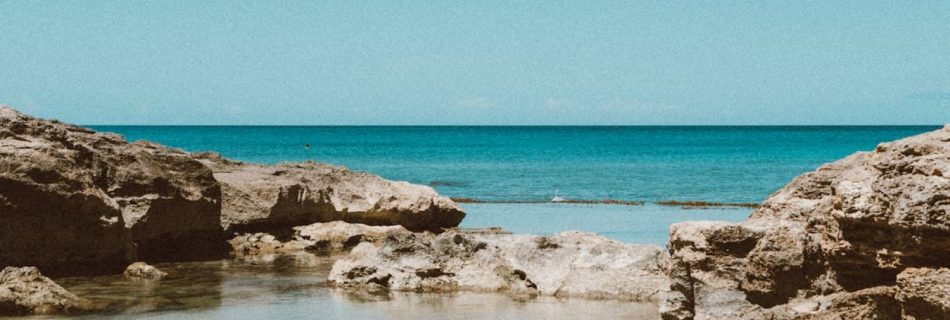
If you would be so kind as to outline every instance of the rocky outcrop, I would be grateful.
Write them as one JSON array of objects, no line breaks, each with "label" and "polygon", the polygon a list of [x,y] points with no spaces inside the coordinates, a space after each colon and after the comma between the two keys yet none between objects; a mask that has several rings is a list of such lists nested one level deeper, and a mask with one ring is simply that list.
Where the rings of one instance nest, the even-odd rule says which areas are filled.
[{"label": "rocky outcrop", "polygon": [[220,188],[209,169],[185,152],[145,142],[128,143],[119,135],[98,133],[88,129],[34,118],[0,105],[0,266],[33,265],[53,274],[111,271],[119,272],[131,260],[137,259],[153,261],[186,259],[226,253],[220,221]]},{"label": "rocky outcrop", "polygon": [[814,302],[833,295],[841,301],[867,301],[869,305],[893,306],[886,294],[865,291],[877,287],[892,287],[899,282],[897,275],[906,269],[917,267],[950,267],[950,175],[950,132],[949,128],[878,146],[874,152],[856,154],[799,177],[773,195],[745,222],[737,224],[721,222],[684,222],[672,226],[670,243],[672,292],[665,298],[662,311],[666,319],[760,318],[765,314],[803,317],[840,310],[832,304],[801,312],[783,313],[793,303],[804,301]]},{"label": "rocky outcrop", "polygon": [[664,274],[668,261],[666,253],[658,246],[624,244],[595,235],[576,232],[567,232],[548,237],[521,235],[483,233],[476,234],[452,231],[438,235],[413,233],[391,237],[381,246],[368,243],[358,245],[348,255],[335,263],[329,277],[330,284],[334,286],[374,290],[427,291],[443,291],[466,290],[544,295],[623,299],[641,301],[656,301],[670,284]]},{"label": "rocky outcrop", "polygon": [[293,228],[294,233],[291,239],[287,241],[281,241],[273,235],[265,233],[243,234],[237,236],[229,241],[232,247],[232,252],[235,256],[243,257],[294,253],[304,251],[319,254],[327,254],[344,251],[354,247],[360,243],[365,242],[380,244],[390,237],[407,235],[411,232],[400,226],[370,226],[362,224],[353,224],[339,221],[324,223],[317,223]]},{"label": "rocky outcrop", "polygon": [[127,267],[123,273],[126,278],[134,280],[160,280],[166,277],[168,274],[164,272],[153,266],[147,264],[143,262],[135,262]]},{"label": "rocky outcrop", "polygon": [[121,136],[28,116],[0,105],[0,266],[34,265],[51,274],[118,273],[132,261],[162,262],[226,257],[228,251],[226,231],[248,233],[280,231],[286,233],[294,226],[338,220],[378,225],[401,225],[413,230],[440,231],[444,228],[457,226],[465,215],[456,204],[428,187],[386,180],[369,174],[352,172],[344,168],[314,163],[286,164],[267,166],[239,163],[210,153],[194,154],[148,142],[129,143]]},{"label": "rocky outcrop", "polygon": [[400,225],[410,230],[440,232],[445,228],[457,226],[466,214],[449,198],[441,196],[430,187],[386,180],[371,174],[354,172],[342,167],[311,162],[301,163],[287,163],[271,166],[249,164],[226,160],[214,154],[205,153],[197,156],[214,171],[214,177],[222,183],[223,197],[223,212],[222,223],[225,228],[237,232],[267,231],[320,222],[339,221],[372,225]]},{"label": "rocky outcrop", "polygon": [[36,267],[24,267],[20,268],[8,267],[0,271],[0,316],[10,316],[36,314],[44,315],[81,313],[94,310],[98,307],[88,300],[82,299],[71,293],[40,273]]}]

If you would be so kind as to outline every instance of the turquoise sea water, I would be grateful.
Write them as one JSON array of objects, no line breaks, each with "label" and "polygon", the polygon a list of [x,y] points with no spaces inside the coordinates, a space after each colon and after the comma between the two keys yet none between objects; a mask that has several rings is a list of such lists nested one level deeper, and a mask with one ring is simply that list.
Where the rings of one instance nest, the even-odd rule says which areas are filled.
[{"label": "turquoise sea water", "polygon": [[376,127],[326,126],[308,127],[286,126],[94,126],[97,130],[117,132],[132,140],[146,139],[191,151],[216,151],[225,156],[251,162],[270,163],[311,160],[342,165],[355,170],[372,172],[387,178],[431,185],[444,195],[496,202],[551,200],[556,190],[567,199],[647,201],[645,206],[541,204],[463,204],[469,216],[462,222],[464,227],[500,226],[516,232],[549,233],[573,229],[600,233],[617,240],[664,244],[669,224],[677,221],[703,219],[742,221],[752,209],[686,210],[649,204],[666,200],[757,203],[798,175],[860,150],[871,150],[879,143],[934,130],[939,127],[546,127]]}]

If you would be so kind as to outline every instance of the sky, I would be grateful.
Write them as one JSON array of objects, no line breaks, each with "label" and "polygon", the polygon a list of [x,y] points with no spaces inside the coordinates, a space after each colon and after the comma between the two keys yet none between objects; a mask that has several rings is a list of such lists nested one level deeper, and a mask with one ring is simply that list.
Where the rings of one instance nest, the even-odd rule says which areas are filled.
[{"label": "sky", "polygon": [[342,125],[786,125],[941,124],[950,122],[950,1],[281,1],[0,1],[0,102],[31,114],[81,124]]}]

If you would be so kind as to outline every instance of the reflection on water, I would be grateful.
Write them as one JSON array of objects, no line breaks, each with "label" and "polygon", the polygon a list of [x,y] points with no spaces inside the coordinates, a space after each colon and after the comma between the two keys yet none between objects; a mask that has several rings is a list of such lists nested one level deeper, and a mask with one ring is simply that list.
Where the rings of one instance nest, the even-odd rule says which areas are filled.
[{"label": "reflection on water", "polygon": [[316,256],[308,254],[263,257],[255,261],[235,260],[158,264],[159,268],[170,274],[166,279],[159,281],[134,281],[118,276],[63,278],[56,281],[78,295],[110,306],[108,311],[85,316],[85,318],[230,319],[270,319],[329,318],[362,319],[525,319],[577,318],[602,319],[620,318],[631,319],[659,319],[659,314],[655,305],[618,301],[516,296],[486,293],[411,293],[401,292],[374,294],[361,291],[328,288],[325,280],[336,257]]}]

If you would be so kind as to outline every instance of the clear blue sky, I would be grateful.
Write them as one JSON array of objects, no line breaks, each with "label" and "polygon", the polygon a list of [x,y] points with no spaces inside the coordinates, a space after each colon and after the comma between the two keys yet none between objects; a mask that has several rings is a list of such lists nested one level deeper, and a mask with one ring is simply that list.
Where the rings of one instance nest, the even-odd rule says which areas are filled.
[{"label": "clear blue sky", "polygon": [[34,114],[82,124],[759,124],[937,124],[950,122],[950,1],[712,1],[708,2],[558,1],[261,1],[257,2],[207,1],[0,1],[0,102]]}]

